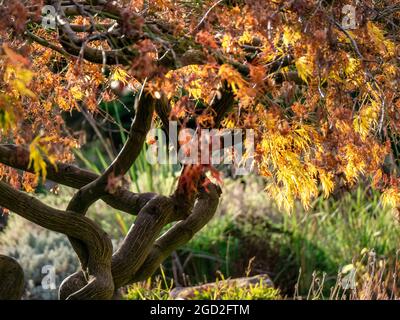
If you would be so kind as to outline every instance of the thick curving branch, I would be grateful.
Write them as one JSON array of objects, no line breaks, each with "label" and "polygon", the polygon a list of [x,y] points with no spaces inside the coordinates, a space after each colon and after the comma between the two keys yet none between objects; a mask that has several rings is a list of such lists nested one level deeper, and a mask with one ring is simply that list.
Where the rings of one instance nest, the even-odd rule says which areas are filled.
[{"label": "thick curving branch", "polygon": [[[172,197],[158,196],[149,201],[142,209],[139,213],[137,219],[130,229],[121,246],[114,254],[112,258],[112,273],[115,286],[116,289],[129,283],[133,275],[139,268],[142,263],[146,258],[153,244],[163,227],[167,224],[176,220],[178,211],[175,200]],[[73,292],[86,285],[87,281],[82,271],[78,271],[67,278],[60,287],[60,299],[64,299]],[[77,248],[73,248],[79,251],[81,248],[78,243]],[[75,241],[70,242],[75,245]],[[81,253],[85,256],[85,252]]]},{"label": "thick curving branch", "polygon": [[[54,167],[44,156],[44,160],[46,164],[48,179],[57,183],[77,189],[81,188],[99,178],[99,175],[88,170],[82,169],[76,166],[70,164],[58,163]],[[133,193],[123,188],[119,188],[113,194],[109,193],[101,197],[102,200],[115,209],[131,214],[136,215],[147,202],[156,195],[153,193],[145,193],[139,194]],[[25,147],[7,144],[0,144],[0,163],[19,170],[34,173],[33,168],[28,166],[29,164],[29,152]]]},{"label": "thick curving branch", "polygon": [[149,95],[144,95],[135,99],[137,106],[134,119],[130,131],[129,136],[122,149],[116,158],[103,174],[99,176],[93,181],[81,188],[74,196],[68,206],[68,210],[84,214],[87,211],[88,207],[100,198],[108,194],[107,186],[110,178],[122,178],[133,164],[141,151],[146,138],[146,136],[150,129],[155,105],[155,100]]},{"label": "thick curving branch", "polygon": [[[90,183],[81,188],[73,197],[68,205],[67,210],[76,214],[84,216],[91,205],[100,198],[110,192],[108,189],[109,179],[117,179],[122,178],[132,165],[141,151],[147,134],[150,129],[154,108],[155,100],[149,95],[144,95],[136,98],[135,103],[136,107],[135,118],[131,126],[130,134],[122,149],[119,154],[113,162],[102,175]],[[69,237],[72,246],[79,258],[81,263],[82,269],[85,270],[89,263],[90,253],[87,247],[80,240],[73,237]]]},{"label": "thick curving branch", "polygon": [[164,226],[178,219],[181,212],[176,204],[176,200],[170,197],[158,196],[150,201],[140,212],[134,224],[129,231],[120,248],[114,254],[112,258],[112,272],[116,289],[130,283],[133,276],[138,270],[146,258],[150,251],[153,244]]},{"label": "thick curving branch", "polygon": [[59,210],[46,205],[37,199],[20,191],[14,189],[6,183],[0,181],[0,206],[4,207],[29,220],[47,229],[65,234],[78,240],[85,245],[89,256],[86,270],[89,275],[87,284],[78,291],[65,298],[72,299],[110,299],[114,291],[114,284],[111,272],[111,266],[112,244],[110,239],[106,233],[96,224],[88,218],[65,211]]},{"label": "thick curving branch", "polygon": [[[112,273],[114,284],[116,289],[128,283],[132,276],[138,269],[147,256],[153,244],[163,227],[176,219],[176,208],[172,197],[158,196],[149,201],[142,209],[139,213],[135,222],[130,229],[121,246],[114,254],[112,258]],[[82,271],[79,271],[66,278],[60,287],[60,299],[64,299],[71,294],[87,284],[87,280]],[[71,239],[75,250],[80,251],[82,247],[78,244],[77,249],[75,239]],[[88,253],[80,252],[84,256]]]},{"label": "thick curving branch", "polygon": [[[112,258],[112,272],[115,288],[121,287],[130,283],[135,274],[145,260],[152,247],[153,244],[163,227],[171,222],[186,218],[190,213],[194,204],[196,193],[192,192],[185,194],[178,184],[177,190],[171,197],[161,196],[157,196],[149,201],[140,211],[134,224],[130,229],[121,246],[114,254]],[[63,299],[87,284],[87,280],[83,272],[79,271],[65,279],[60,289],[60,299]],[[87,259],[88,253],[80,242],[74,239],[70,239],[72,244],[80,259],[84,269]]]}]

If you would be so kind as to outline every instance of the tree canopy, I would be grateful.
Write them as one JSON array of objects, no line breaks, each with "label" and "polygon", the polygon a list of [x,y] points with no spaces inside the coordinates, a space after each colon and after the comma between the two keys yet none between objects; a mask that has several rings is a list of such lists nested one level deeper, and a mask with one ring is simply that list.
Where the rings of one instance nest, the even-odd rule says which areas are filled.
[{"label": "tree canopy", "polygon": [[[266,179],[266,192],[283,208],[290,210],[298,198],[306,208],[321,192],[327,197],[338,188],[350,188],[361,180],[382,192],[382,203],[396,207],[400,205],[400,181],[397,168],[400,126],[400,60],[400,3],[396,0],[335,1],[183,0],[85,0],[0,0],[0,140],[0,205],[45,227],[68,235],[81,261],[82,270],[63,281],[61,298],[109,298],[116,288],[148,276],[175,247],[184,243],[212,217],[218,203],[219,187],[207,178],[207,172],[218,178],[216,170],[208,165],[184,165],[175,193],[167,197],[150,193],[136,194],[112,183],[127,172],[137,157],[153,124],[167,129],[170,120],[177,121],[180,129],[190,125],[196,128],[238,128],[253,129],[255,133],[255,153],[253,158],[255,170]],[[129,107],[135,116],[129,131],[129,138],[112,164],[100,175],[73,166],[73,149],[80,146],[79,137],[66,125],[64,115],[76,111],[94,114],[101,113],[100,103],[115,100],[128,93],[136,97]],[[85,216],[88,207],[100,198],[115,208],[138,216],[122,246],[113,256],[111,242],[101,229]],[[27,194],[46,179],[78,189],[66,211],[51,209]],[[166,234],[157,239],[163,225],[180,220]]]}]

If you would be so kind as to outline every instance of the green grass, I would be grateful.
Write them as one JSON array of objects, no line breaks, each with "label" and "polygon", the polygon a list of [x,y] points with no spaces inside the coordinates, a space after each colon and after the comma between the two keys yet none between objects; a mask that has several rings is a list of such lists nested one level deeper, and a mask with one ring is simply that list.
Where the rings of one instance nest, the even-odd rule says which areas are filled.
[{"label": "green grass", "polygon": [[290,216],[284,215],[281,224],[282,229],[288,236],[279,238],[283,255],[292,254],[296,265],[300,267],[303,275],[299,283],[300,291],[305,292],[312,280],[312,272],[316,270],[327,273],[328,283],[333,282],[338,270],[351,262],[354,258],[358,258],[361,252],[367,250],[374,250],[377,256],[384,258],[393,263],[399,248],[400,230],[390,210],[383,209],[379,202],[379,195],[359,187],[354,193],[345,195],[337,199],[324,200],[319,198],[313,211],[309,213],[299,212]]},{"label": "green grass", "polygon": [[167,280],[166,276],[161,267],[161,275],[151,278],[144,282],[135,283],[128,288],[127,293],[124,295],[124,299],[129,300],[168,300],[170,291],[173,287],[173,280]]}]

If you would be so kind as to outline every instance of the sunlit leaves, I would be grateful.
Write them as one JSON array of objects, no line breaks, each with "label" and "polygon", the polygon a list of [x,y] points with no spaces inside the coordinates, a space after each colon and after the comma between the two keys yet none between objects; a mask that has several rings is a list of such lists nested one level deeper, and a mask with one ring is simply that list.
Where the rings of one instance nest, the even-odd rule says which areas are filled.
[{"label": "sunlit leaves", "polygon": [[8,66],[5,73],[4,77],[4,81],[9,83],[10,87],[15,90],[20,94],[18,95],[34,98],[35,94],[28,88],[28,86],[32,79],[33,75],[31,71],[18,66]]},{"label": "sunlit leaves", "polygon": [[373,100],[370,104],[364,105],[358,113],[354,120],[354,127],[355,131],[359,133],[363,139],[366,139],[373,127],[377,125],[380,108],[380,106],[377,102]]},{"label": "sunlit leaves", "polygon": [[[271,181],[267,186],[266,190],[277,202],[280,207],[290,211],[293,206],[295,198],[299,198],[305,207],[309,207],[313,198],[318,195],[318,169],[310,160],[310,155],[315,150],[319,148],[318,135],[314,128],[306,125],[296,125],[292,128],[284,126],[285,122],[275,115],[271,113],[265,116],[265,129],[259,146],[259,150],[263,156],[260,166],[261,173],[266,176],[271,176]],[[328,180],[330,176],[321,171],[321,175],[324,179],[324,192],[329,193],[332,191],[332,187]]]},{"label": "sunlit leaves", "polygon": [[247,31],[245,31],[240,37],[238,40],[238,43],[241,45],[247,44],[251,44],[253,40],[253,36],[251,32]]},{"label": "sunlit leaves", "polygon": [[398,188],[394,187],[390,187],[383,192],[381,196],[381,201],[383,205],[389,207],[394,208],[399,205],[400,201],[400,191]]},{"label": "sunlit leaves", "polygon": [[360,65],[360,61],[359,60],[355,58],[349,57],[349,61],[345,68],[345,74],[348,76],[353,76],[356,72],[358,69]]},{"label": "sunlit leaves", "polygon": [[312,68],[312,64],[307,56],[303,56],[299,58],[295,61],[295,64],[299,75],[302,80],[307,83],[309,78],[312,74],[313,70]]},{"label": "sunlit leaves", "polygon": [[75,87],[70,88],[70,92],[73,98],[77,100],[82,100],[84,97],[84,92],[82,92],[82,90],[77,86],[73,86]]},{"label": "sunlit leaves", "polygon": [[111,79],[113,81],[119,81],[126,85],[128,82],[129,76],[127,72],[121,68],[117,67],[118,68],[115,68],[112,74]]},{"label": "sunlit leaves", "polygon": [[319,177],[323,191],[325,198],[326,198],[333,192],[335,184],[334,181],[334,177],[332,173],[327,173],[322,170],[320,170],[319,173]]},{"label": "sunlit leaves", "polygon": [[383,32],[377,25],[370,21],[367,23],[367,27],[368,33],[374,42],[380,49],[382,53],[389,56],[393,56],[395,53],[395,46],[393,42],[385,38],[385,36]]},{"label": "sunlit leaves", "polygon": [[179,97],[183,92],[187,92],[188,96],[197,100],[202,100],[207,103],[211,102],[211,101],[215,95],[219,81],[216,67],[211,65],[206,65],[202,66],[198,65],[189,65],[177,70],[169,72],[166,76],[163,82],[159,84],[160,87],[154,89],[165,93],[170,100],[173,97]]},{"label": "sunlit leaves", "polygon": [[283,31],[282,41],[284,46],[288,47],[290,45],[294,44],[299,40],[301,39],[301,35],[300,32],[294,30],[292,27],[288,26],[284,26]]},{"label": "sunlit leaves", "polygon": [[9,62],[6,66],[5,71],[3,77],[3,81],[9,84],[10,89],[17,93],[21,96],[26,96],[32,98],[36,96],[28,87],[33,77],[33,72],[27,68],[29,61],[25,58],[12,50],[4,43],[3,49],[7,57]]},{"label": "sunlit leaves", "polygon": [[44,182],[46,180],[47,172],[47,165],[44,159],[45,156],[51,165],[56,166],[55,161],[55,157],[49,154],[48,148],[44,145],[52,139],[45,137],[38,136],[34,138],[29,147],[30,154],[28,168],[32,168],[36,176],[37,177],[41,176]]},{"label": "sunlit leaves", "polygon": [[24,172],[22,178],[22,185],[23,189],[27,192],[33,192],[38,184],[38,176],[34,174],[26,172]]},{"label": "sunlit leaves", "polygon": [[[225,93],[230,90],[229,111],[219,123],[224,128],[250,128],[256,131],[256,157],[259,173],[266,177],[267,191],[281,206],[289,210],[298,198],[307,208],[321,192],[326,198],[339,186],[351,187],[360,180],[370,182],[375,187],[385,191],[386,202],[393,204],[399,201],[397,191],[400,184],[395,170],[388,178],[381,170],[388,154],[395,154],[394,138],[400,134],[399,64],[397,59],[399,48],[396,26],[390,23],[389,16],[383,19],[360,8],[364,16],[353,30],[343,30],[336,23],[341,8],[335,3],[328,6],[323,2],[303,1],[252,1],[228,3],[211,1],[196,2],[196,6],[169,1],[150,1],[148,11],[157,23],[157,29],[144,27],[140,42],[132,44],[139,50],[129,66],[105,66],[93,64],[81,59],[70,59],[34,44],[24,44],[29,60],[8,47],[4,47],[5,63],[0,64],[0,76],[3,81],[0,94],[0,126],[18,142],[26,144],[45,127],[45,135],[58,137],[48,145],[63,142],[63,113],[84,108],[96,113],[98,101],[133,91],[146,79],[146,90],[157,99],[168,99],[168,115],[184,124],[189,117],[195,125],[206,127],[214,125],[215,115],[221,110],[213,110],[213,105],[226,97]],[[48,142],[35,140],[31,145],[33,149],[31,163],[35,172],[45,176],[46,172],[41,156],[47,153],[39,148]],[[50,32],[37,33],[59,47],[57,37],[49,37]],[[144,9],[142,1],[134,1],[132,6],[139,10]],[[23,124],[28,130],[21,130]]]},{"label": "sunlit leaves", "polygon": [[220,67],[218,75],[230,85],[234,93],[236,94],[242,89],[246,87],[246,83],[238,71],[229,65],[225,64],[224,64]]}]

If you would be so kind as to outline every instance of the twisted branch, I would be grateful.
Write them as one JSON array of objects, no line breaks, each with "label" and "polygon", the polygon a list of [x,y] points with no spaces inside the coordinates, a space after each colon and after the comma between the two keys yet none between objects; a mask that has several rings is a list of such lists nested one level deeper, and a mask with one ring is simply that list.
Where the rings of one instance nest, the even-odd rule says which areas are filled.
[{"label": "twisted branch", "polygon": [[[70,164],[66,164],[58,162],[54,167],[49,160],[44,157],[46,165],[48,179],[62,185],[68,186],[77,189],[79,189],[99,178],[99,175],[88,170],[82,169],[76,166]],[[147,202],[156,195],[153,193],[148,193],[136,194],[122,188],[118,188],[115,192],[111,194],[109,193],[101,197],[102,200],[115,209],[131,214],[136,215]],[[0,163],[4,164],[19,170],[34,173],[33,168],[28,166],[29,164],[29,151],[23,147],[9,144],[0,144]]]},{"label": "twisted branch", "polygon": [[[208,184],[207,190],[203,189],[198,193],[197,201],[191,214],[185,219],[177,223],[156,241],[156,238],[162,227],[174,219],[177,210],[172,205],[171,198],[159,196],[153,199],[145,206],[139,214],[136,222],[129,231],[120,249],[112,256],[112,273],[116,289],[132,283],[146,279],[153,274],[165,258],[170,255],[172,251],[186,243],[202,228],[204,227],[215,214],[218,204],[221,191],[219,187],[213,184]],[[85,275],[81,270],[66,279],[60,287],[60,299],[64,299],[69,295],[86,284]]]}]

